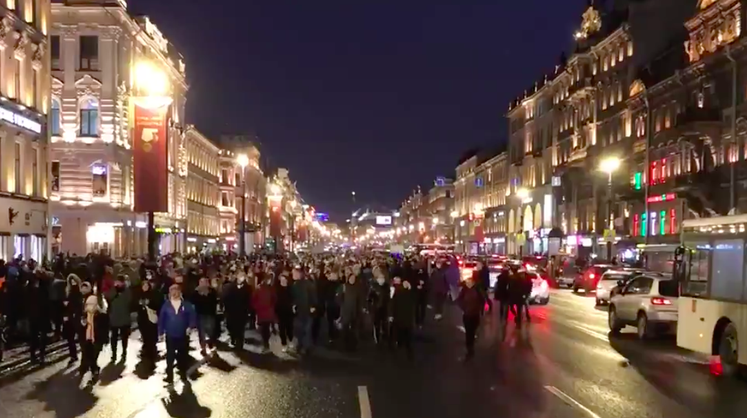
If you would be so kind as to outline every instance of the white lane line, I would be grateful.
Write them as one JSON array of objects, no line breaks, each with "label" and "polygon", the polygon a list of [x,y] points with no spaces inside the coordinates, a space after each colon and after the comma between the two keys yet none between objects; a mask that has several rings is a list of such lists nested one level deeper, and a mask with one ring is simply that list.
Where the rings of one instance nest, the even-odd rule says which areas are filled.
[{"label": "white lane line", "polygon": [[595,413],[585,406],[568,395],[563,392],[555,386],[545,385],[544,389],[551,393],[569,405],[585,413],[592,418],[600,418],[600,416]]},{"label": "white lane line", "polygon": [[358,386],[358,394],[360,409],[360,414],[361,418],[372,418],[372,414],[369,396],[368,391],[366,386]]}]

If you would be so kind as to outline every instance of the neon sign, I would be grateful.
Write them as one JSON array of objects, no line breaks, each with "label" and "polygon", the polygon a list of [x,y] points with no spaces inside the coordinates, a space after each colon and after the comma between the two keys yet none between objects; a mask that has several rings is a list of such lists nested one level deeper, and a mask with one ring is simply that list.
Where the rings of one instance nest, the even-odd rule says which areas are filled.
[{"label": "neon sign", "polygon": [[648,203],[653,203],[671,201],[676,199],[676,195],[673,193],[667,193],[669,194],[665,194],[653,196],[649,197],[647,200]]}]

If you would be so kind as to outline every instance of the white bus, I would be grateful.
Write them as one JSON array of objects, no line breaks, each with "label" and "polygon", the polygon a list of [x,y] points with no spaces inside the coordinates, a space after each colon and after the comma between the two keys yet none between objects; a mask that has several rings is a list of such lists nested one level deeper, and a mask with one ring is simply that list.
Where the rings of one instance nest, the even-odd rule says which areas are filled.
[{"label": "white bus", "polygon": [[[674,278],[681,281],[681,293],[678,304],[677,345],[688,350],[719,357],[723,375],[733,375],[737,373],[740,364],[747,364],[747,272],[745,255],[747,235],[747,214],[686,220],[681,227],[682,245],[676,252],[673,272]],[[740,345],[739,338],[744,339]]]}]

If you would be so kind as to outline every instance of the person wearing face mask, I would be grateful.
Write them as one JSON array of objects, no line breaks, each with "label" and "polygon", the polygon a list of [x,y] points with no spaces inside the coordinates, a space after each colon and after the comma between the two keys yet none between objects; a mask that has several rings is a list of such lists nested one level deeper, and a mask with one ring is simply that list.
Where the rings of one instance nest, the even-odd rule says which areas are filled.
[{"label": "person wearing face mask", "polygon": [[457,299],[457,302],[463,312],[463,324],[465,332],[467,354],[464,361],[470,360],[474,355],[474,346],[476,333],[479,326],[481,316],[483,315],[486,298],[480,285],[476,285],[474,279],[468,278]]},{"label": "person wearing face mask", "polygon": [[404,281],[399,277],[394,277],[390,303],[389,316],[389,320],[392,325],[392,338],[390,341],[392,345],[396,342],[397,346],[406,350],[408,358],[413,359],[412,340],[415,312],[415,296],[409,281]]},{"label": "person wearing face mask", "polygon": [[276,315],[276,311],[277,296],[272,286],[272,281],[270,277],[261,282],[260,286],[255,291],[252,296],[252,305],[253,309],[256,313],[257,318],[263,343],[263,353],[268,353],[270,350],[271,325],[277,320]]},{"label": "person wearing face mask", "polygon": [[245,330],[248,318],[251,301],[251,295],[246,284],[246,278],[243,273],[239,273],[234,283],[224,287],[225,294],[223,300],[226,317],[226,324],[231,341],[233,347],[238,350],[243,350],[245,342]]},{"label": "person wearing face mask", "polygon": [[357,346],[359,324],[361,312],[364,308],[364,294],[360,283],[357,279],[357,275],[351,274],[347,279],[340,289],[338,298],[340,301],[341,313],[340,320],[342,327],[346,348],[351,351],[355,350]]},{"label": "person wearing face mask", "polygon": [[201,353],[204,357],[208,355],[208,349],[212,352],[215,347],[214,341],[215,331],[217,324],[217,318],[218,296],[216,290],[210,286],[210,280],[206,277],[200,277],[197,289],[193,294],[191,300],[196,309],[198,328],[198,336],[201,349]]},{"label": "person wearing face mask", "polygon": [[128,342],[131,331],[131,319],[132,295],[130,289],[127,287],[124,276],[120,275],[116,280],[113,287],[105,294],[109,307],[109,321],[111,333],[111,350],[112,354],[111,361],[116,363],[117,351],[117,341],[120,339],[122,347],[122,356],[119,361],[124,362],[127,356]]},{"label": "person wearing face mask", "polygon": [[291,289],[287,276],[281,274],[276,287],[276,299],[275,310],[278,321],[278,331],[283,349],[283,352],[287,352],[288,348],[287,344],[293,340],[293,320],[294,316],[293,309],[293,301]]},{"label": "person wearing face mask", "polygon": [[382,269],[378,268],[374,270],[375,280],[374,284],[370,287],[368,295],[368,303],[372,318],[373,326],[373,334],[374,342],[379,345],[384,342],[388,334],[387,330],[388,320],[388,312],[390,297],[390,290]]},{"label": "person wearing face mask", "polygon": [[160,292],[156,291],[150,281],[144,280],[141,284],[141,289],[139,296],[137,310],[137,320],[143,344],[142,348],[141,357],[145,360],[149,360],[153,365],[157,359],[157,350],[156,345],[158,338],[158,329],[157,325],[158,315],[164,300]]},{"label": "person wearing face mask", "polygon": [[190,302],[184,300],[179,285],[173,284],[169,290],[169,299],[160,310],[158,321],[158,335],[166,341],[166,374],[165,381],[173,384],[173,370],[176,361],[182,380],[186,381],[189,344],[189,331],[197,328],[197,318],[194,307]]},{"label": "person wearing face mask", "polygon": [[91,284],[86,281],[80,284],[82,298],[83,312],[80,321],[79,338],[81,349],[81,363],[79,369],[81,376],[90,371],[92,374],[92,381],[95,382],[98,378],[100,369],[97,363],[99,354],[107,338],[106,318],[107,306],[105,298],[100,297],[94,293]]}]

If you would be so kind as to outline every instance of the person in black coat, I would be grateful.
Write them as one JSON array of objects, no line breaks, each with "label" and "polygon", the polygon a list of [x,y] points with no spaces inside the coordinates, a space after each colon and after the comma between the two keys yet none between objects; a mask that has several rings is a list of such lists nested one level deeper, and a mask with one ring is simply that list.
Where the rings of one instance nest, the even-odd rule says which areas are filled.
[{"label": "person in black coat", "polygon": [[74,364],[78,359],[77,347],[76,342],[78,332],[78,328],[83,314],[83,296],[80,289],[81,279],[74,274],[70,274],[67,278],[67,286],[65,290],[65,297],[63,301],[64,310],[63,311],[63,328],[62,326],[63,336],[66,340],[69,356],[70,356],[69,365]]},{"label": "person in black coat", "polygon": [[275,308],[278,321],[279,334],[283,348],[283,352],[287,351],[288,344],[293,340],[293,322],[294,318],[293,305],[293,299],[291,287],[287,276],[281,275],[277,283],[276,292],[277,298]]},{"label": "person in black coat", "polygon": [[39,271],[31,276],[26,288],[25,307],[27,312],[29,324],[29,340],[31,363],[44,363],[46,354],[47,334],[50,327],[49,297],[48,282],[43,271]]},{"label": "person in black coat", "polygon": [[[480,289],[484,294],[488,294],[490,286],[490,276],[489,269],[486,264],[482,261],[478,259],[476,268],[473,272],[473,276],[472,277],[475,285],[480,287]],[[492,312],[492,303],[488,298],[486,301],[488,305],[489,312]]]},{"label": "person in black coat", "polygon": [[487,299],[481,287],[475,284],[473,280],[469,278],[462,288],[457,300],[458,304],[463,312],[463,322],[466,338],[466,348],[467,352],[465,360],[471,359],[474,355],[474,350],[475,338],[484,309],[484,304]]},{"label": "person in black coat", "polygon": [[511,280],[511,272],[509,268],[504,268],[499,274],[495,284],[493,297],[499,304],[499,313],[501,321],[504,322],[507,320],[509,311],[512,308],[509,287]]},{"label": "person in black coat", "polygon": [[141,284],[141,288],[137,296],[137,321],[143,342],[141,354],[141,358],[149,361],[154,364],[157,359],[158,353],[156,345],[158,338],[157,318],[165,299],[161,293],[153,288],[153,284],[147,280],[143,280]]},{"label": "person in black coat", "polygon": [[400,277],[394,277],[393,282],[393,290],[390,302],[389,316],[389,320],[392,326],[391,336],[394,337],[389,341],[392,345],[396,342],[397,346],[401,348],[404,347],[409,358],[413,358],[412,343],[412,336],[414,323],[415,309],[415,295],[410,283],[401,279]]},{"label": "person in black coat", "polygon": [[390,287],[381,269],[374,269],[375,280],[369,289],[367,300],[371,315],[373,324],[373,336],[375,344],[381,344],[389,334],[387,328],[389,314],[390,292]]},{"label": "person in black coat", "polygon": [[225,308],[226,322],[232,345],[235,349],[243,350],[245,342],[245,329],[247,324],[251,302],[251,293],[246,283],[246,277],[241,273],[235,282],[228,284],[224,289],[223,303]]}]

